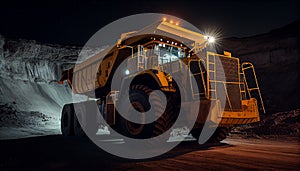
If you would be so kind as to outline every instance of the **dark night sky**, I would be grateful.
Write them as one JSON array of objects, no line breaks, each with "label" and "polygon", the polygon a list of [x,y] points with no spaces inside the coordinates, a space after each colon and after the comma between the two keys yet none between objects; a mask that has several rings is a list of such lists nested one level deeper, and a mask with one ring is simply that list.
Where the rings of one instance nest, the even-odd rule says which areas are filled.
[{"label": "dark night sky", "polygon": [[129,0],[125,1],[107,0],[103,1],[97,0],[69,0],[35,1],[31,0],[27,1],[22,1],[10,0],[6,2],[0,1],[0,13],[1,19],[0,34],[13,38],[33,39],[45,43],[71,44],[82,45],[99,29],[109,23],[117,19],[130,15],[141,13],[164,13],[176,16],[189,22],[201,29],[209,27],[218,28],[222,30],[222,37],[240,37],[249,36],[270,31],[271,30],[285,25],[299,19],[300,4],[296,1],[283,0],[267,1],[260,1],[256,0],[248,1],[223,1],[219,0],[195,1],[187,0],[159,1],[155,0],[149,1],[131,1]]}]

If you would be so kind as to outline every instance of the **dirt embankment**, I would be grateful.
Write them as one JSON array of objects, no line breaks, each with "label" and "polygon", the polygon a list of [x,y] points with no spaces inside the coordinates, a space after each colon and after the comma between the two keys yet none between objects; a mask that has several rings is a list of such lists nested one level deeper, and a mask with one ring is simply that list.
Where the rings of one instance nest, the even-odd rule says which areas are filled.
[{"label": "dirt embankment", "polygon": [[261,116],[261,121],[257,123],[251,124],[249,125],[239,126],[233,129],[233,134],[238,134],[242,136],[251,137],[255,137],[259,138],[264,137],[283,137],[287,136],[292,137],[296,137],[300,138],[300,109],[290,111],[286,112],[280,112],[272,114],[264,115]]}]

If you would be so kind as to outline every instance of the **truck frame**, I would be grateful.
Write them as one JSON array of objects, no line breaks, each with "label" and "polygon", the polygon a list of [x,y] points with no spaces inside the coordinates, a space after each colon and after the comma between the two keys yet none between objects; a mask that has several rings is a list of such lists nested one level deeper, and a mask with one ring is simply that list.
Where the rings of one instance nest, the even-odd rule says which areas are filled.
[{"label": "truck frame", "polygon": [[[106,124],[119,133],[132,138],[148,138],[160,135],[169,129],[176,122],[181,106],[185,106],[187,110],[186,122],[192,117],[188,114],[197,113],[196,120],[191,132],[192,136],[198,139],[205,123],[209,122],[216,130],[208,142],[218,142],[225,139],[232,126],[259,122],[259,106],[264,111],[264,105],[256,77],[254,67],[251,63],[247,62],[240,64],[239,58],[232,57],[230,53],[218,54],[208,50],[209,42],[207,36],[176,25],[163,20],[152,24],[142,30],[122,34],[120,38],[112,48],[95,55],[90,58],[63,72],[60,83],[68,82],[74,94],[82,94],[95,99],[77,103],[77,110],[73,104],[65,104],[62,110],[61,123],[61,130],[63,135],[74,135],[81,136],[86,134],[86,128],[90,134],[96,134],[100,124]],[[152,106],[156,106],[156,112],[161,114],[153,123],[139,124],[132,122],[121,116],[116,108],[117,104],[121,106],[124,101],[122,89],[123,85],[129,87],[128,99],[136,111],[147,112]],[[164,111],[161,99],[154,96],[154,105],[149,103],[149,95],[156,90],[162,91],[168,100]],[[115,74],[121,76],[116,89],[112,89],[112,81]],[[125,61],[127,68],[122,75],[116,72],[118,67]],[[179,91],[181,85],[188,87],[189,91],[183,92]],[[187,65],[189,73],[183,73],[182,64]],[[173,80],[175,74],[181,74],[181,80]],[[105,123],[99,123],[99,114],[104,118]],[[200,103],[200,107],[196,109],[192,106],[196,103]],[[225,97],[223,103],[220,99],[221,95]],[[170,73],[165,73],[167,67]],[[126,113],[131,114],[130,108]]]}]

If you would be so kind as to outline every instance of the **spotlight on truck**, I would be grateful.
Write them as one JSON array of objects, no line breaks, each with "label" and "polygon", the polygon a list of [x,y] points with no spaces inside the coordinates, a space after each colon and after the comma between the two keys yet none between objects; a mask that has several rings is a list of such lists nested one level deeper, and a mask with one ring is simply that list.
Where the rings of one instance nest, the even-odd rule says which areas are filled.
[{"label": "spotlight on truck", "polygon": [[204,36],[204,40],[205,39],[210,43],[215,43],[216,39],[212,36]]}]

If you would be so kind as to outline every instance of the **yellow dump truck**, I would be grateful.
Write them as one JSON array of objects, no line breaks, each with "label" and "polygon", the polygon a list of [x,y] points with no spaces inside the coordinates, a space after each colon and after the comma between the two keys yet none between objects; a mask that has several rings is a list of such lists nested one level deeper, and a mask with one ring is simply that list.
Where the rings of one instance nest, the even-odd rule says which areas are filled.
[{"label": "yellow dump truck", "polygon": [[[77,103],[80,107],[75,112],[74,104],[65,104],[62,111],[61,128],[63,135],[84,135],[83,127],[93,133],[97,132],[100,123],[97,115],[101,115],[109,126],[119,133],[131,138],[148,138],[158,136],[170,128],[177,118],[182,106],[186,106],[186,121],[189,122],[190,114],[196,113],[196,120],[190,134],[198,139],[204,124],[209,122],[216,130],[208,141],[215,142],[225,139],[231,126],[259,122],[259,108],[264,108],[253,65],[249,63],[240,63],[239,58],[232,57],[230,52],[219,54],[208,50],[209,44],[213,42],[214,38],[202,34],[163,20],[152,24],[140,30],[122,34],[120,38],[112,48],[99,53],[70,69],[63,72],[60,83],[68,83],[75,94],[83,94],[94,99],[89,101]],[[161,107],[161,99],[154,98],[153,106],[149,102],[149,95],[155,90],[160,90],[166,96],[167,102],[165,109],[155,111],[163,113],[156,120],[150,123],[138,123],[130,121],[120,115],[115,105],[124,103],[122,99],[122,87],[126,84],[128,88],[129,99],[134,109],[142,113],[157,105]],[[127,69],[117,73],[117,68],[125,61]],[[114,75],[119,75],[118,85],[112,86]],[[96,103],[98,112],[86,112]],[[179,81],[173,79],[176,74],[181,76]],[[184,64],[190,72],[182,72]],[[195,110],[195,103],[200,103]],[[183,84],[185,88],[180,91]],[[130,114],[130,110],[124,112]],[[116,90],[111,87],[118,87]]]}]

